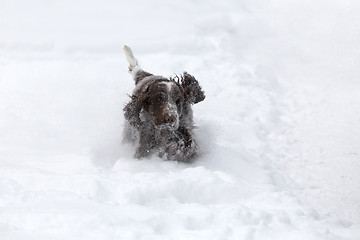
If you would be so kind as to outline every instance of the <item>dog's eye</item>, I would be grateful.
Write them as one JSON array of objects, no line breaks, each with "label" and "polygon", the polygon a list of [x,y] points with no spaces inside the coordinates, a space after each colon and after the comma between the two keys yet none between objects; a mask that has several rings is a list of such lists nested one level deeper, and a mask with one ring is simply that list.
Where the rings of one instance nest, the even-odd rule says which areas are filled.
[{"label": "dog's eye", "polygon": [[157,101],[161,103],[165,102],[166,98],[165,94],[161,93],[162,94],[157,95]]}]

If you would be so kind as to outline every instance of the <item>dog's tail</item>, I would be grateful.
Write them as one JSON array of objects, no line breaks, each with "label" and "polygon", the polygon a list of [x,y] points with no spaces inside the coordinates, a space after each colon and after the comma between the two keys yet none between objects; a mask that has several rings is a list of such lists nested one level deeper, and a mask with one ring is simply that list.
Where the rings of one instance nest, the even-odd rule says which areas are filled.
[{"label": "dog's tail", "polygon": [[126,58],[129,64],[129,73],[135,75],[136,73],[140,68],[140,67],[137,60],[134,56],[132,52],[131,48],[125,45],[124,48],[123,47],[126,57]]},{"label": "dog's tail", "polygon": [[124,51],[126,55],[126,58],[129,64],[129,69],[130,73],[136,66],[139,66],[137,59],[135,58],[130,47],[129,47],[125,45],[124,47]]},{"label": "dog's tail", "polygon": [[141,69],[136,58],[134,56],[131,49],[127,46],[125,44],[124,49],[124,53],[125,51],[126,58],[129,64],[129,73],[132,74],[133,78],[134,79],[136,84],[146,77],[151,76],[153,75]]}]

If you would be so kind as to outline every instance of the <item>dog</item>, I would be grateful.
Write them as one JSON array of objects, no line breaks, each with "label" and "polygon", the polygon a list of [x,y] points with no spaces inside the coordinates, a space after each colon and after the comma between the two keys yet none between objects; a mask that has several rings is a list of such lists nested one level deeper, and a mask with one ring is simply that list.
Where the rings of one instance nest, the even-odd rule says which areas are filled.
[{"label": "dog", "polygon": [[169,160],[173,160],[185,162],[189,162],[196,158],[199,154],[197,144],[193,138],[192,130],[194,129],[193,114],[191,106],[205,100],[205,95],[196,79],[185,71],[180,77],[168,78],[151,74],[143,70],[139,65],[131,50],[128,46],[124,46],[124,50],[129,66],[129,72],[132,76],[135,82],[135,88],[132,93],[130,102],[123,108],[126,121],[124,135],[124,142],[130,142],[138,144],[134,158],[143,158],[148,157],[155,153],[160,157]]}]

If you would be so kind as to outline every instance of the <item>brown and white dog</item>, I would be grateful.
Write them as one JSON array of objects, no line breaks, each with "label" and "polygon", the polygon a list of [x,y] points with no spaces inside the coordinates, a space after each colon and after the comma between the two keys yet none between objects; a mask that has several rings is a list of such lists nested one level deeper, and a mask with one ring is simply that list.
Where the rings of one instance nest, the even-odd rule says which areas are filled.
[{"label": "brown and white dog", "polygon": [[132,95],[131,100],[124,108],[124,112],[126,123],[124,134],[124,141],[129,142],[138,143],[135,157],[140,158],[147,157],[156,152],[161,157],[170,160],[174,160],[188,162],[194,159],[198,154],[198,147],[192,136],[192,131],[194,127],[191,105],[203,101],[205,96],[197,80],[192,76],[185,72],[182,76],[173,78],[167,78],[151,74],[141,69],[130,48],[126,45],[124,49],[129,66],[129,71],[132,75],[136,85]]}]

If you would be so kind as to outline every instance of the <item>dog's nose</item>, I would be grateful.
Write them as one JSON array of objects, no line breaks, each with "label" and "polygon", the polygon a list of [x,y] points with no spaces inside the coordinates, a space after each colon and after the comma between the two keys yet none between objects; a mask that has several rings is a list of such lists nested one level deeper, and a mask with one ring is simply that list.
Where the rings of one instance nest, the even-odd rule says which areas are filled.
[{"label": "dog's nose", "polygon": [[176,120],[175,116],[165,116],[164,121],[166,123],[171,123],[175,122],[175,118]]}]

